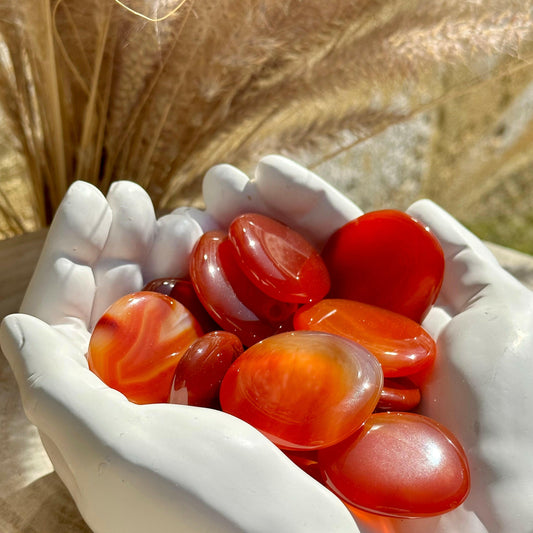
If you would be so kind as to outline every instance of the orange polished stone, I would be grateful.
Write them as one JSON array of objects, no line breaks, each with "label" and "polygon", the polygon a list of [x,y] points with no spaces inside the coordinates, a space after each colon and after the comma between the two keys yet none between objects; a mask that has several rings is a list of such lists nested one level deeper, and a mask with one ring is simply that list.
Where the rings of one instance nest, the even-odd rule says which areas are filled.
[{"label": "orange polished stone", "polygon": [[268,338],[248,349],[233,363],[223,379],[220,392],[221,405],[223,410],[244,420],[258,429],[282,449],[291,450],[310,450],[332,445],[353,433],[373,411],[379,398],[383,382],[381,367],[375,357],[359,345],[347,339],[326,333],[309,331],[285,332]]},{"label": "orange polished stone", "polygon": [[327,332],[343,336],[361,344],[375,356],[381,363],[385,377],[400,377],[424,371],[433,364],[436,354],[436,346],[434,340],[419,324],[404,316],[381,308],[350,300],[340,299],[325,299],[315,304],[302,307],[295,313],[294,326],[296,330],[311,330]]},{"label": "orange polished stone", "polygon": [[243,351],[242,343],[236,335],[225,331],[212,331],[195,340],[185,352],[178,363],[170,391],[169,403],[198,406],[199,407],[219,408],[219,393],[220,385],[225,374],[232,363]]},{"label": "orange polished stone", "polygon": [[109,307],[97,323],[90,339],[88,354],[89,368],[109,386],[123,393],[130,401],[141,404],[167,402],[170,387],[178,361],[190,344],[202,334],[201,328],[190,312],[181,304],[168,296],[153,292],[142,291],[122,297]]},{"label": "orange polished stone", "polygon": [[292,329],[292,316],[298,304],[279,301],[262,292],[245,276],[235,258],[232,245],[223,231],[209,231],[202,235],[191,254],[189,269],[192,283],[201,303],[221,328],[237,335],[245,346],[250,346],[263,339],[280,332]]},{"label": "orange polished stone", "polygon": [[364,214],[341,227],[330,238],[323,249],[322,256],[330,274],[331,282],[330,298],[343,298],[363,302],[390,310],[404,315],[418,322],[422,320],[435,301],[442,285],[444,270],[444,256],[440,243],[428,228],[406,213],[395,210],[381,210]]},{"label": "orange polished stone", "polygon": [[466,454],[455,436],[446,428],[430,418],[412,413],[388,412],[370,415],[360,430],[339,444],[318,452],[318,464],[326,485],[348,503],[363,510],[394,517],[407,518],[430,516],[444,513],[458,507],[465,499],[470,489],[470,475]]},{"label": "orange polished stone", "polygon": [[405,377],[401,378],[385,378],[384,385],[375,411],[409,411],[415,408],[419,405],[421,398],[421,394],[420,389],[409,379]]},{"label": "orange polished stone", "polygon": [[242,271],[258,289],[275,299],[286,302],[305,303],[321,300],[327,294],[330,288],[329,274],[323,261],[317,250],[301,235],[284,224],[260,214],[247,213],[239,216],[232,221],[228,231],[228,237],[234,248],[236,258]]}]

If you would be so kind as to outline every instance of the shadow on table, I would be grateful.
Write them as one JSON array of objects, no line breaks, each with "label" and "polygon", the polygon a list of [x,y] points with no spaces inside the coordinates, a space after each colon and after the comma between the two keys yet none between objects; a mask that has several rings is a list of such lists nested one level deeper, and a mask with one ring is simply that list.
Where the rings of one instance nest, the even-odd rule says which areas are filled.
[{"label": "shadow on table", "polygon": [[10,496],[6,499],[0,499],[0,524],[2,533],[92,533],[85,523],[69,493],[55,472],[53,472],[36,480]]}]

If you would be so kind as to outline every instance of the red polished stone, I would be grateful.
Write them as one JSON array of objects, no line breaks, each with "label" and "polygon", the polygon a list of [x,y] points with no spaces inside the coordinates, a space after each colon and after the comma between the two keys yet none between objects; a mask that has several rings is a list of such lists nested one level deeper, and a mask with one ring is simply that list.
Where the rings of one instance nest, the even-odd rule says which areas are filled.
[{"label": "red polished stone", "polygon": [[436,346],[434,340],[419,324],[404,316],[381,308],[350,300],[340,299],[326,299],[319,302],[299,308],[294,317],[294,327],[298,330],[310,330],[323,331],[343,336],[361,344],[373,354],[381,363],[385,377],[398,377],[420,372],[428,368],[433,364],[436,354]]},{"label": "red polished stone", "polygon": [[190,345],[181,358],[178,363],[170,390],[169,403],[215,408],[219,408],[219,393],[220,385],[225,374],[232,363],[243,351],[243,346],[238,337],[231,333],[223,331],[213,331],[199,338]]},{"label": "red polished stone", "polygon": [[214,321],[201,303],[194,289],[194,287],[191,281],[182,279],[177,279],[169,295],[181,303],[195,316],[205,333],[219,329],[218,324]]},{"label": "red polished stone", "polygon": [[171,292],[179,278],[173,278],[169,277],[167,278],[159,278],[152,280],[145,285],[142,290],[145,291],[155,292],[169,296]]},{"label": "red polished stone", "polygon": [[361,509],[388,516],[407,518],[430,516],[444,513],[457,507],[463,502],[469,492],[470,478],[468,463],[465,453],[455,436],[448,430],[433,420],[418,414],[389,412],[371,415],[359,431],[337,445],[318,451],[318,461],[326,486],[350,504]]},{"label": "red polished stone", "polygon": [[392,210],[382,210],[368,213],[357,218],[342,227],[330,237],[323,251],[322,256],[330,273],[332,286],[328,296],[332,298],[344,298],[363,302],[394,311],[420,322],[436,299],[442,284],[444,269],[444,255],[439,242],[427,228],[404,212]]},{"label": "red polished stone", "polygon": [[375,411],[409,411],[415,408],[419,405],[421,398],[420,390],[409,378],[385,378],[383,388]]},{"label": "red polished stone", "polygon": [[153,280],[146,284],[143,290],[156,292],[170,296],[184,305],[196,318],[205,333],[219,329],[219,327],[202,305],[195,292],[192,282],[189,280],[178,278],[169,277],[167,278],[160,278]]},{"label": "red polished stone", "polygon": [[142,291],[122,297],[109,307],[96,324],[89,343],[88,356],[89,368],[109,386],[122,392],[130,401],[141,404],[166,402],[176,366],[180,358],[190,344],[202,334],[200,326],[190,312],[181,304],[168,296],[153,292]]},{"label": "red polished stone", "polygon": [[259,289],[273,298],[287,302],[306,303],[319,300],[328,293],[330,286],[329,274],[317,250],[301,235],[287,226],[271,218],[258,214],[243,214],[232,221],[228,233],[229,240],[233,244],[240,267],[246,275]]},{"label": "red polished stone", "polygon": [[309,450],[329,446],[347,437],[359,427],[374,409],[378,401],[383,382],[381,367],[375,357],[359,345],[341,337],[321,332],[298,331],[283,333],[263,340],[245,351],[231,366],[223,380],[220,392],[221,405],[223,410],[244,420],[262,432],[281,448],[289,450]]},{"label": "red polished stone", "polygon": [[221,328],[237,335],[245,346],[249,346],[280,331],[290,329],[292,325],[292,316],[298,305],[272,299],[254,286],[242,272],[236,262],[231,244],[227,239],[225,233],[218,231],[212,231],[204,234],[197,243],[190,258],[190,276],[199,300]]}]

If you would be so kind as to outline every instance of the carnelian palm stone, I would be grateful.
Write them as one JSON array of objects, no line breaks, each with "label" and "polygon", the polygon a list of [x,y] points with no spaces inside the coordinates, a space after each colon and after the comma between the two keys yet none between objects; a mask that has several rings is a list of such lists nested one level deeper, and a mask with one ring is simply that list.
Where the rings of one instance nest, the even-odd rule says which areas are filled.
[{"label": "carnelian palm stone", "polygon": [[327,294],[330,288],[329,273],[318,251],[301,235],[287,226],[271,218],[258,214],[248,213],[239,216],[231,222],[228,232],[228,237],[231,243],[241,270],[261,291],[278,300],[287,302],[306,303],[319,300]]},{"label": "carnelian palm stone", "polygon": [[404,315],[417,322],[421,321],[435,301],[441,288],[444,272],[444,256],[440,243],[427,227],[406,213],[396,210],[382,210],[367,213],[349,222],[337,230],[326,243],[322,256],[330,274],[331,282],[330,298],[339,298],[355,300],[387,309]]},{"label": "carnelian palm stone", "polygon": [[414,413],[385,412],[371,415],[357,432],[338,444],[318,452],[318,465],[325,483],[329,488],[349,504],[366,511],[393,517],[408,518],[431,516],[444,513],[459,506],[467,497],[470,487],[470,473],[465,452],[455,436],[445,427],[430,418]]},{"label": "carnelian palm stone", "polygon": [[171,384],[178,361],[190,344],[202,334],[199,324],[190,312],[181,304],[168,296],[154,292],[142,291],[124,296],[110,306],[96,324],[90,340],[88,355],[89,368],[109,386],[123,393],[130,401],[141,404],[167,402]]},{"label": "carnelian palm stone", "polygon": [[382,366],[385,377],[398,377],[410,375],[428,370],[434,362],[436,354],[436,344],[430,335],[416,322],[400,314],[371,305],[346,299],[324,299],[319,302],[302,307],[294,315],[294,327],[298,330],[311,330],[328,332],[348,338],[362,345],[377,357]]},{"label": "carnelian palm stone", "polygon": [[272,336],[247,349],[231,366],[223,379],[220,391],[220,402],[223,410],[244,420],[260,430],[282,449],[293,450],[308,450],[326,447],[344,439],[357,430],[376,407],[383,384],[383,374],[378,360],[364,348],[348,339],[322,332],[310,331],[293,331]]}]

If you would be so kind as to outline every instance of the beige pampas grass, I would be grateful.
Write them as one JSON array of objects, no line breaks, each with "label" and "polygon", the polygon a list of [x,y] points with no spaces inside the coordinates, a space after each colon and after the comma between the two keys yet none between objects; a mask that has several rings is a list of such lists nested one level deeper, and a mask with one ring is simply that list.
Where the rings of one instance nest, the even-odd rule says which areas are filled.
[{"label": "beige pampas grass", "polygon": [[[246,168],[260,155],[273,151],[287,153],[316,168],[398,124],[479,89],[491,81],[529,68],[532,35],[531,2],[508,0],[447,0],[327,0],[202,0],[0,0],[0,95],[4,116],[4,130],[20,157],[31,200],[32,216],[38,226],[48,224],[68,185],[75,179],[89,180],[105,191],[113,180],[132,179],[146,187],[158,208],[171,207],[197,198],[201,176],[211,165],[226,161]],[[27,229],[28,217],[21,218],[4,186],[7,179],[2,175],[0,210],[12,233]]]}]

